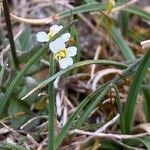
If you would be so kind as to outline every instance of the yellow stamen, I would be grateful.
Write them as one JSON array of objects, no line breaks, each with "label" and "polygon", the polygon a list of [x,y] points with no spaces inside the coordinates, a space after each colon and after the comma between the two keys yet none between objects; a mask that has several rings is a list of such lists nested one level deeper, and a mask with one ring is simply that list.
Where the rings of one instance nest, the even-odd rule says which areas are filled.
[{"label": "yellow stamen", "polygon": [[48,39],[50,40],[51,39],[53,35],[52,35],[50,31],[48,34]]},{"label": "yellow stamen", "polygon": [[60,50],[54,54],[54,59],[58,60],[62,59],[66,57],[67,53],[66,49],[62,49]]}]

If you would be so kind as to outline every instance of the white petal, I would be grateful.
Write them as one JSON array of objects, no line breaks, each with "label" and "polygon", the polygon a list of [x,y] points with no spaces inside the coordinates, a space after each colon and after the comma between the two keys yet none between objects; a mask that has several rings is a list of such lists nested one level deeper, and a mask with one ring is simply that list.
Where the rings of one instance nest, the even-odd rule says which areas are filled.
[{"label": "white petal", "polygon": [[64,27],[62,26],[54,25],[50,27],[50,32],[53,36],[54,35],[58,32]]},{"label": "white petal", "polygon": [[67,49],[67,56],[70,56],[71,57],[76,55],[77,53],[77,48],[73,46],[68,48]]},{"label": "white petal", "polygon": [[65,48],[65,43],[59,38],[49,44],[49,47],[52,52],[55,53],[60,50]]},{"label": "white petal", "polygon": [[59,59],[60,68],[64,69],[68,67],[69,65],[70,67],[73,63],[73,59],[71,57],[68,57],[64,58],[60,60]]},{"label": "white petal", "polygon": [[71,37],[70,33],[67,33],[63,34],[60,38],[65,42],[69,41],[70,36]]},{"label": "white petal", "polygon": [[37,41],[40,42],[48,42],[49,41],[48,36],[46,32],[38,32],[36,35]]}]

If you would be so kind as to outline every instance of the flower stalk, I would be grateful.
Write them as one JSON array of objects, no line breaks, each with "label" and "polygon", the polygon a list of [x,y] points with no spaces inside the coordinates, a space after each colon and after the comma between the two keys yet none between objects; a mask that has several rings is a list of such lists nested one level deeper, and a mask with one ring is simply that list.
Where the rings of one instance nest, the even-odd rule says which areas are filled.
[{"label": "flower stalk", "polygon": [[3,6],[5,18],[7,31],[8,32],[8,36],[10,44],[11,52],[13,61],[16,69],[18,70],[19,69],[19,65],[17,57],[17,55],[15,47],[15,43],[14,42],[12,29],[10,16],[9,9],[8,0],[3,0]]},{"label": "flower stalk", "polygon": [[[65,69],[73,64],[73,59],[71,58],[77,54],[77,48],[73,46],[67,47],[67,43],[69,40],[71,36],[71,34],[70,33],[66,33],[61,35],[57,39],[49,43],[49,48],[52,53],[51,52],[50,58],[49,77],[53,76],[55,73],[55,61],[56,59],[59,63],[61,69]],[[55,93],[54,88],[53,81],[48,84],[48,97],[49,101],[48,108],[49,115],[48,128],[48,150],[55,150],[55,128]],[[55,25],[54,25],[49,28],[49,32],[47,33],[43,31],[38,32],[36,35],[37,41],[40,42],[44,43],[50,41],[51,38],[63,28],[63,26]]]},{"label": "flower stalk", "polygon": [[[55,150],[54,140],[55,138],[55,130],[54,123],[55,125],[54,121],[55,122],[54,118],[55,120],[55,94],[53,82],[50,82],[48,85],[48,93],[49,97],[48,95],[49,102],[48,107],[49,117],[48,121],[49,119],[48,124],[48,150]],[[50,61],[49,74],[50,78],[53,74],[54,76],[55,70],[55,61],[52,54],[50,56]]]}]

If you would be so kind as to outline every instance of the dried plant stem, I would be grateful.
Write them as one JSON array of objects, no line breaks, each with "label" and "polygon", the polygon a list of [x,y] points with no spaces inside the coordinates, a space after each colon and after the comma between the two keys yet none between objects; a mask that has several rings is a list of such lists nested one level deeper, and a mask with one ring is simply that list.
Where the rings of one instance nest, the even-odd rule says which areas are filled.
[{"label": "dried plant stem", "polygon": [[107,133],[109,134],[103,133],[89,132],[77,129],[74,130],[70,133],[76,133],[86,135],[91,135],[93,137],[110,138],[121,139],[129,139],[141,137],[148,135],[148,133],[147,132],[134,135],[130,135],[118,134],[113,134]]},{"label": "dried plant stem", "polygon": [[20,134],[13,129],[11,128],[1,121],[0,120],[0,124],[1,124],[6,128],[13,133],[14,133],[18,136],[20,136]]},{"label": "dried plant stem", "polygon": [[[55,132],[54,122],[55,110],[55,95],[53,82],[50,82],[48,85],[48,93],[49,97],[48,100],[49,98],[48,110],[49,114],[48,129],[48,150],[55,150],[55,147],[54,143],[55,135],[54,136]],[[49,72],[49,76],[52,76],[55,72],[55,62],[53,58],[53,56],[51,53],[50,58],[50,63]]]},{"label": "dried plant stem", "polygon": [[[97,60],[99,57],[99,55],[102,49],[100,45],[97,47],[94,58],[94,60]],[[93,79],[95,73],[96,65],[97,64],[93,64],[91,67],[91,79]]]},{"label": "dried plant stem", "polygon": [[[94,132],[96,133],[100,133],[105,131],[108,127],[112,125],[119,119],[120,115],[121,114],[117,114],[113,119],[108,122],[103,126]],[[85,141],[85,143],[90,140],[94,137],[96,136],[89,136]]]},{"label": "dried plant stem", "polygon": [[142,48],[142,49],[149,48],[150,48],[150,40],[146,40],[141,42]]},{"label": "dried plant stem", "polygon": [[21,130],[28,126],[28,125],[37,119],[44,118],[45,119],[49,118],[45,115],[41,116],[34,117],[29,120],[24,124],[20,127]]},{"label": "dried plant stem", "polygon": [[5,18],[7,30],[8,32],[8,36],[10,44],[12,57],[14,64],[16,69],[19,69],[19,65],[17,57],[17,54],[15,48],[15,43],[14,42],[12,29],[10,17],[9,8],[8,4],[8,0],[3,0],[3,5]]},{"label": "dried plant stem", "polygon": [[113,124],[119,119],[120,115],[121,114],[117,114],[113,119],[108,122],[103,126],[96,131],[96,133],[99,133],[104,131],[110,126]]}]

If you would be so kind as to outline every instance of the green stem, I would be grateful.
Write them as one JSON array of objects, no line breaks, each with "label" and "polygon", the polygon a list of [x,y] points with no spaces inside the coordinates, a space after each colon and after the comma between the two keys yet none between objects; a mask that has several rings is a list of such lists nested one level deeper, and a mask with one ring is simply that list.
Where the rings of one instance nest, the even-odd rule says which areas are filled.
[{"label": "green stem", "polygon": [[16,69],[19,69],[19,65],[17,57],[17,54],[15,48],[15,43],[14,42],[12,29],[10,16],[9,9],[8,0],[3,0],[3,6],[5,18],[7,30],[8,32],[8,36],[10,44],[12,57],[14,64]]},{"label": "green stem", "polygon": [[[51,82],[48,84],[48,88],[49,102],[48,109],[49,113],[49,117],[48,130],[49,131],[48,134],[48,150],[55,150],[54,140],[55,136],[54,134],[55,134],[54,120],[55,116],[54,118],[55,114],[55,93],[54,89],[53,82]],[[53,74],[54,76],[55,70],[55,62],[53,58],[53,57],[52,53],[50,56],[50,61],[49,74],[50,78]]]}]

